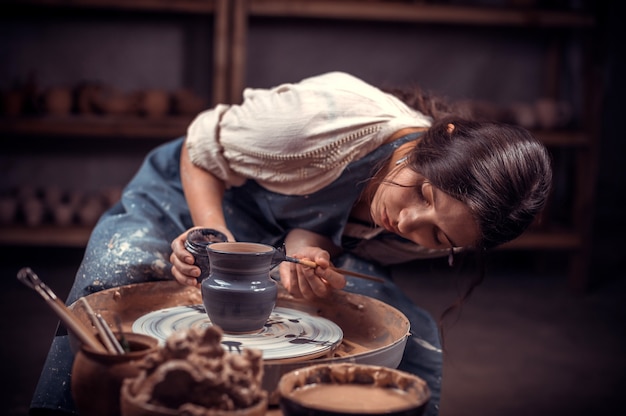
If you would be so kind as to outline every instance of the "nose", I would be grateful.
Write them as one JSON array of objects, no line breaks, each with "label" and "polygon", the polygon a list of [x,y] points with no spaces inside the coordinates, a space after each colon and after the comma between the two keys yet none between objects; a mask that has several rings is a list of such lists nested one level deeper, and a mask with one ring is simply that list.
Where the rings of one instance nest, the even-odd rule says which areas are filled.
[{"label": "nose", "polygon": [[402,236],[422,246],[432,246],[434,243],[433,239],[428,237],[433,235],[433,224],[432,212],[428,209],[422,209],[416,206],[411,206],[401,210],[398,217],[397,229]]},{"label": "nose", "polygon": [[426,215],[426,214],[416,206],[410,206],[402,209],[399,214],[397,227],[400,232],[404,234],[410,233],[413,230],[420,227]]}]

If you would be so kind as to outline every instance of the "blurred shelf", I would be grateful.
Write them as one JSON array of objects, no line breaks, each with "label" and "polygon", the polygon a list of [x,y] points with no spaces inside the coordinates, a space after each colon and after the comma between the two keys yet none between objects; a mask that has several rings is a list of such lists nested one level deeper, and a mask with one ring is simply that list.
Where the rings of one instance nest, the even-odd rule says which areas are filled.
[{"label": "blurred shelf", "polygon": [[536,232],[532,231],[523,234],[518,238],[499,247],[498,249],[507,250],[513,249],[520,250],[576,250],[582,246],[582,240],[579,234],[574,232],[561,231],[557,232]]},{"label": "blurred shelf", "polygon": [[184,135],[193,118],[192,116],[174,116],[156,119],[128,116],[68,116],[60,117],[46,116],[44,117],[0,118],[0,132],[1,136],[12,135],[47,137],[59,136],[68,137],[110,137],[136,139],[146,138],[151,139],[172,139]]},{"label": "blurred shelf", "polygon": [[[149,138],[158,139],[172,139],[186,134],[187,128],[196,116],[172,116],[164,118],[154,119],[130,116],[97,116],[77,116],[55,117],[51,116],[11,118],[0,118],[0,135],[11,135],[49,137],[59,136],[79,138],[92,137],[111,137],[135,139]],[[583,132],[571,130],[540,130],[533,133],[548,146],[566,147],[586,146],[589,142],[588,136]]]},{"label": "blurred shelf", "polygon": [[590,140],[589,135],[581,131],[569,130],[537,130],[532,133],[547,146],[552,147],[580,147],[589,145],[591,141]]},{"label": "blurred shelf", "polygon": [[35,6],[42,6],[58,8],[83,9],[95,9],[104,10],[168,12],[209,14],[214,12],[216,0],[5,0],[3,6],[20,7],[24,8]]},{"label": "blurred shelf", "polygon": [[63,247],[85,247],[92,231],[92,227],[80,226],[70,226],[64,227],[48,225],[33,227],[14,225],[9,225],[0,227],[0,244],[12,246],[40,246]]},{"label": "blurred shelf", "polygon": [[375,1],[312,1],[274,0],[248,0],[248,11],[251,16],[313,18],[356,20],[396,21],[433,24],[444,24],[490,26],[562,28],[570,27],[575,28],[595,26],[595,19],[587,14],[575,11],[563,11],[520,8],[464,6],[455,6],[405,2]]}]

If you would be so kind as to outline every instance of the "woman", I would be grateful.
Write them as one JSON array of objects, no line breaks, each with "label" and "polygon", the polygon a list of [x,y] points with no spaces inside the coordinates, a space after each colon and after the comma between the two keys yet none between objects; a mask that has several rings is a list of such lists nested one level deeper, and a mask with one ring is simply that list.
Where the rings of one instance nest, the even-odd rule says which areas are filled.
[{"label": "woman", "polygon": [[[510,240],[522,233],[545,204],[551,183],[550,161],[546,149],[524,129],[495,123],[470,121],[451,115],[439,101],[427,99],[416,90],[414,94],[387,93],[345,73],[334,72],[265,90],[246,89],[242,105],[220,105],[197,116],[184,137],[153,150],[124,192],[121,201],[101,218],[93,233],[67,302],[105,288],[145,281],[175,279],[182,284],[196,285],[200,270],[182,244],[190,228],[207,227],[222,231],[231,241],[252,241],[285,247],[288,256],[313,260],[319,265],[315,269],[285,262],[279,266],[280,281],[293,295],[311,299],[341,288],[382,300],[402,311],[411,321],[411,336],[399,367],[426,379],[433,394],[426,414],[437,415],[441,388],[442,357],[437,327],[431,316],[416,306],[392,282],[386,266],[427,257],[452,255],[455,250],[470,249],[481,251]],[[31,407],[72,409],[62,383],[67,382],[72,360],[66,338],[56,336]],[[348,278],[329,269],[329,264],[385,277],[385,284]]]}]

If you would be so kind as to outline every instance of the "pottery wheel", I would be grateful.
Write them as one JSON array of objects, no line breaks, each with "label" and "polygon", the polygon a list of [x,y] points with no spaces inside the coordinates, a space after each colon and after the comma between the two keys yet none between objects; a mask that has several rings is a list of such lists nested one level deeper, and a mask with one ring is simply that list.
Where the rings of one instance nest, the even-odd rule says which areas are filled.
[{"label": "pottery wheel", "polygon": [[[262,351],[264,360],[278,360],[286,362],[312,359],[330,354],[341,342],[343,338],[343,331],[337,324],[325,318],[311,315],[305,312],[285,307],[275,307],[263,329],[256,333],[248,334],[223,334],[222,345],[226,351],[239,352],[244,348],[254,348]],[[136,319],[132,325],[132,331],[152,336],[164,343],[168,336],[175,331],[195,327],[201,328],[212,324],[202,304],[197,304],[165,308],[148,313]]]}]

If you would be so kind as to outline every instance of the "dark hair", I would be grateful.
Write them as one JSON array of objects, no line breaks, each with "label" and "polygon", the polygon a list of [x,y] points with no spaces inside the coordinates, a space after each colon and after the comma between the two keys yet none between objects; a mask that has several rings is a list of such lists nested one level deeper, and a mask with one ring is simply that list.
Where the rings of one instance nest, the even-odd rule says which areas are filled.
[{"label": "dark hair", "polygon": [[461,103],[450,102],[441,96],[423,91],[417,84],[407,89],[386,89],[411,107],[433,118],[433,124],[423,135],[421,140],[408,157],[408,166],[425,177],[436,187],[467,205],[480,229],[481,236],[474,246],[479,249],[489,249],[516,238],[527,228],[546,204],[552,186],[552,171],[549,153],[543,144],[524,128],[497,122],[472,120],[472,109]]},{"label": "dark hair", "polygon": [[479,273],[471,278],[469,285],[456,301],[442,312],[439,324],[443,342],[443,320],[453,311],[459,308],[485,277],[485,250],[516,238],[528,227],[547,202],[552,187],[552,170],[550,156],[545,146],[524,128],[491,121],[474,121],[472,111],[465,106],[448,102],[440,96],[424,93],[418,85],[406,90],[387,90],[411,107],[433,118],[433,124],[423,135],[419,143],[408,156],[408,166],[425,177],[436,187],[467,205],[480,230],[480,238],[475,243]]},{"label": "dark hair", "polygon": [[476,243],[477,248],[489,249],[516,238],[527,228],[545,205],[550,192],[552,175],[550,158],[546,147],[524,128],[501,123],[472,121],[450,116],[434,122],[408,157],[408,166],[425,177],[436,187],[467,205],[480,229],[481,238]]}]

